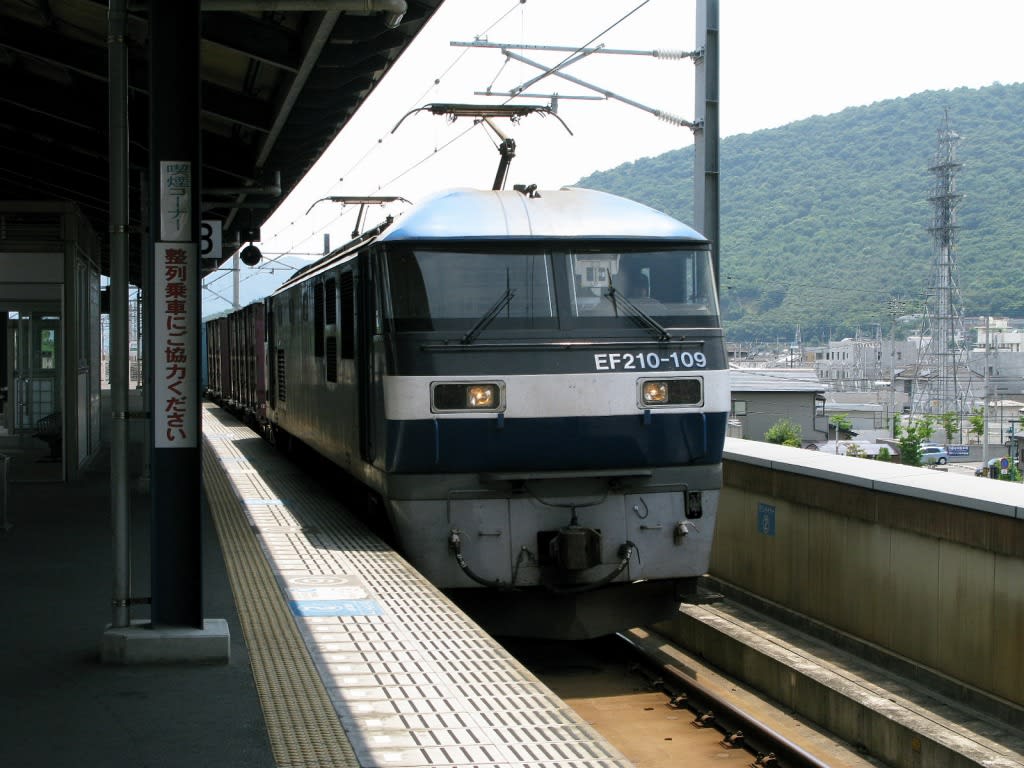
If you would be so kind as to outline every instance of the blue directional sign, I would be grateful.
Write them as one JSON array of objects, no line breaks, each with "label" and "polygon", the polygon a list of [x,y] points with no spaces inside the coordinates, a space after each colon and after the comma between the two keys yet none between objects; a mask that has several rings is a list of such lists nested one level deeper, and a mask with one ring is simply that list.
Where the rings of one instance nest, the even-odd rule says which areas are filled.
[{"label": "blue directional sign", "polygon": [[383,615],[383,610],[363,581],[359,576],[348,574],[321,574],[317,575],[278,577],[289,598],[288,602],[293,615],[306,617],[343,616],[376,616]]},{"label": "blue directional sign", "polygon": [[290,600],[289,604],[293,615],[307,617],[316,616],[320,617],[329,616],[376,616],[383,615],[383,611],[380,605],[374,600]]},{"label": "blue directional sign", "polygon": [[758,503],[758,529],[759,533],[769,536],[775,536],[775,515],[776,509],[774,505],[763,503]]}]

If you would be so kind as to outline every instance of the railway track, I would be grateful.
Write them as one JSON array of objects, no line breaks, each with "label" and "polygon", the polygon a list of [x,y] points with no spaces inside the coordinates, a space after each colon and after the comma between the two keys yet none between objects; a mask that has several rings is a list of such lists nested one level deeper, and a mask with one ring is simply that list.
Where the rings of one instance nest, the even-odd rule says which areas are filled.
[{"label": "railway track", "polygon": [[667,641],[643,630],[631,630],[615,636],[581,643],[509,640],[506,648],[639,768],[698,767],[730,765],[763,766],[773,768],[862,768],[878,765],[821,732],[721,676]]}]

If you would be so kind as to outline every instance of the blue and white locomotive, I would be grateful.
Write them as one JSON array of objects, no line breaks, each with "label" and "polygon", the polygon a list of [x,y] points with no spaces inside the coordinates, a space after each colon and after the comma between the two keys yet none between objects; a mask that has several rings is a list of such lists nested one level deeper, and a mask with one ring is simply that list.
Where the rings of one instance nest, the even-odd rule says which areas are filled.
[{"label": "blue and white locomotive", "polygon": [[696,591],[697,579],[708,567],[721,479],[721,464],[730,393],[710,247],[704,237],[673,218],[626,199],[578,187],[547,191],[518,188],[512,191],[455,190],[437,195],[312,264],[286,282],[266,301],[267,425],[276,435],[299,440],[365,484],[379,499],[403,554],[429,581],[448,592],[495,634],[573,638],[590,637],[664,618]]}]

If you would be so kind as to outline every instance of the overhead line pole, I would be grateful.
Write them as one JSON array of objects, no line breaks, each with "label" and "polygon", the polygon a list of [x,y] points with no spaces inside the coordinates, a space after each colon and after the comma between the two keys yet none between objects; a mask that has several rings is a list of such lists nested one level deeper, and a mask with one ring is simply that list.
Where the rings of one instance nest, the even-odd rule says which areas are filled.
[{"label": "overhead line pole", "polygon": [[693,178],[694,184],[694,221],[711,244],[713,269],[716,288],[719,284],[720,263],[719,181],[719,0],[697,0],[697,17],[696,28],[698,49],[704,54],[695,59],[696,86],[695,91],[695,124],[694,129],[695,145]]}]

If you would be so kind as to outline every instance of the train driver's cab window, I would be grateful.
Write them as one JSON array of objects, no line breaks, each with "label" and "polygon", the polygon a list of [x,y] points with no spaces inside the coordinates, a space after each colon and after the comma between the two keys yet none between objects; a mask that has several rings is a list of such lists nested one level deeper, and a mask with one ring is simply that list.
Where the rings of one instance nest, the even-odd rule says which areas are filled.
[{"label": "train driver's cab window", "polygon": [[667,251],[579,252],[570,254],[568,262],[574,314],[581,318],[629,315],[637,310],[656,318],[718,317],[718,308],[709,251],[703,250],[674,250]]},{"label": "train driver's cab window", "polygon": [[419,250],[388,254],[385,260],[388,286],[387,310],[396,330],[452,330],[467,333],[481,324],[480,332],[507,329],[550,328],[556,325],[554,294],[550,257],[543,252],[527,253],[462,252]]}]

